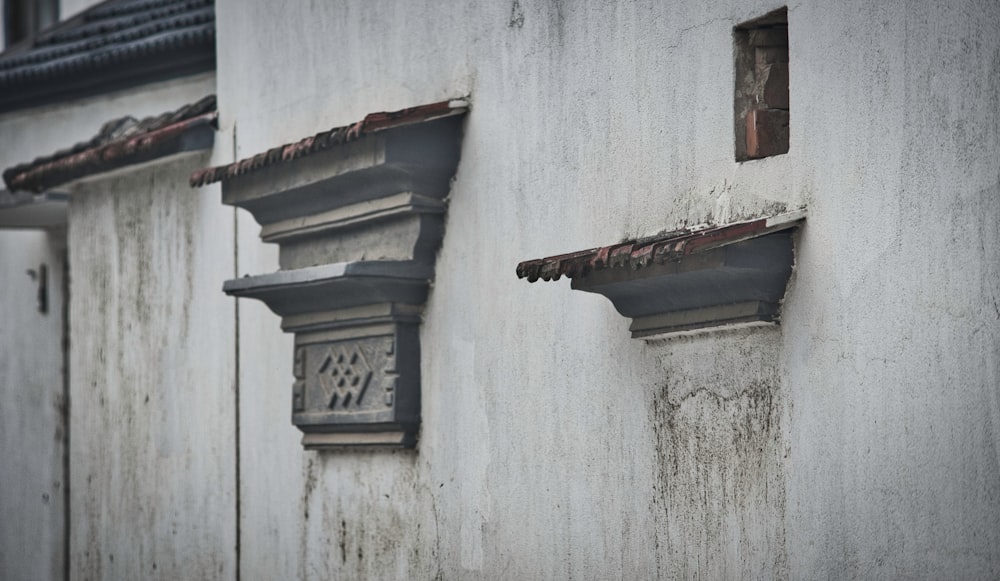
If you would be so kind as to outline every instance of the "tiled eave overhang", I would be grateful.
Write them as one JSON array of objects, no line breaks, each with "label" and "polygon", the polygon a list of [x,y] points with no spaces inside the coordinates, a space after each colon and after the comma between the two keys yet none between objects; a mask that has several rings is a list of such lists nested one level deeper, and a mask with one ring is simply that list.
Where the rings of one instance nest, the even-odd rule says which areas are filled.
[{"label": "tiled eave overhang", "polygon": [[211,147],[214,139],[216,114],[215,96],[209,96],[196,103],[188,105],[170,113],[136,122],[120,136],[99,135],[90,141],[78,144],[66,150],[6,169],[3,173],[4,182],[10,191],[42,192],[75,180],[162,158],[187,151],[205,150]]},{"label": "tiled eave overhang", "polygon": [[634,337],[646,338],[679,332],[744,323],[768,323],[777,321],[780,305],[794,262],[792,232],[805,218],[805,210],[720,226],[681,229],[659,236],[522,262],[516,267],[517,276],[532,282],[557,280],[563,276],[572,279],[572,289],[599,293],[609,298],[620,313],[633,319],[631,330]]},{"label": "tiled eave overhang", "polygon": [[191,175],[190,184],[194,187],[230,180],[264,168],[291,161],[358,140],[367,135],[390,129],[464,113],[468,106],[467,101],[459,99],[443,101],[390,112],[369,113],[364,119],[353,124],[338,127],[318,133],[302,140],[272,148],[264,152],[230,164],[198,170]]}]

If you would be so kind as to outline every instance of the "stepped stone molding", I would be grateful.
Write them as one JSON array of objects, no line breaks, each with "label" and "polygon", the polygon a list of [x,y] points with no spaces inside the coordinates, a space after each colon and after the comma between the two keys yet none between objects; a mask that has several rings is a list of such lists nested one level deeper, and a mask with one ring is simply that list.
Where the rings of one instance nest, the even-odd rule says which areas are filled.
[{"label": "stepped stone molding", "polygon": [[632,319],[630,330],[633,338],[653,339],[675,334],[713,328],[777,323],[786,287],[794,266],[793,230],[805,220],[805,210],[800,210],[776,216],[732,224],[678,230],[654,237],[523,262],[518,265],[516,274],[530,282],[557,280],[564,275],[572,279],[572,289],[602,294],[611,301],[620,314]]},{"label": "stepped stone molding", "polygon": [[282,319],[282,330],[295,334],[294,373],[291,392],[292,422],[302,430],[305,448],[329,450],[374,447],[415,447],[420,424],[420,323],[444,229],[446,201],[459,159],[462,117],[469,105],[455,100],[395,112],[369,115],[365,120],[226,166],[201,170],[192,176],[192,186],[222,181],[223,202],[249,210],[262,228],[261,239],[278,244],[280,271],[227,281],[223,290],[229,295],[261,300]]}]

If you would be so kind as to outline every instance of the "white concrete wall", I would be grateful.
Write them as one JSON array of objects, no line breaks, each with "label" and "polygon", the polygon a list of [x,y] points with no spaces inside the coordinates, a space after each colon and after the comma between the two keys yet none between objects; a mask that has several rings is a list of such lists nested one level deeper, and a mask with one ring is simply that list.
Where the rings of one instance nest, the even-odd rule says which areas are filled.
[{"label": "white concrete wall", "polygon": [[[419,453],[303,453],[288,419],[291,349],[262,305],[240,306],[242,578],[728,578],[992,578],[1000,574],[1000,327],[997,322],[1000,197],[1000,7],[993,2],[793,2],[789,4],[792,120],[791,151],[784,156],[741,164],[733,162],[731,26],[779,7],[766,1],[636,3],[429,2],[254,3],[219,1],[219,90],[223,129],[235,132],[239,158],[365,115],[471,93],[473,101],[422,339],[424,354],[423,425]],[[724,221],[805,205],[810,208],[781,328],[697,337],[650,344],[628,339],[627,324],[603,298],[570,291],[566,282],[529,285],[513,276],[517,261],[604,244],[693,222]],[[274,270],[273,251],[260,250],[246,219],[240,224],[240,274]]]},{"label": "white concrete wall", "polygon": [[828,3],[803,4],[789,19],[826,24],[812,29],[790,29],[792,47],[799,46],[805,65],[796,67],[792,101],[809,125],[798,124],[793,145],[808,162],[796,166],[796,181],[811,193],[810,219],[800,247],[798,281],[788,303],[785,350],[791,403],[787,530],[793,577],[813,571],[853,578],[998,578],[1000,570],[1000,218],[1000,3],[885,3],[875,6],[860,2],[838,6]]},{"label": "white concrete wall", "polygon": [[[186,172],[206,162],[204,155],[168,175],[148,173],[133,179],[86,186],[101,191],[87,201],[74,203],[80,216],[71,235],[77,239],[72,277],[77,311],[82,305],[101,305],[106,319],[84,310],[74,328],[77,381],[73,388],[72,420],[78,421],[71,465],[79,472],[73,477],[70,520],[74,529],[70,566],[75,578],[109,578],[124,572],[144,576],[159,552],[158,570],[166,574],[216,575],[215,564],[234,569],[235,491],[233,444],[223,452],[214,449],[232,438],[203,438],[204,431],[178,432],[170,436],[149,421],[148,408],[131,405],[135,381],[157,376],[141,393],[162,390],[161,411],[172,424],[189,418],[189,408],[220,398],[232,400],[233,380],[214,381],[233,374],[234,341],[231,305],[217,312],[222,321],[200,312],[228,304],[216,291],[232,271],[232,212],[219,207],[214,196],[199,196],[185,186]],[[0,529],[0,579],[53,579],[62,577],[65,533],[63,492],[49,489],[64,486],[62,422],[58,414],[63,391],[61,339],[62,257],[43,232],[0,232],[0,268],[3,272],[0,372],[3,378],[0,502],[3,507]],[[215,92],[214,74],[206,74],[65,104],[11,112],[0,116],[0,166],[9,167],[90,139],[106,121],[130,114],[138,118],[169,111]],[[189,347],[175,343],[166,351],[153,342],[140,349],[136,342],[157,336],[184,339],[178,330],[182,319],[153,319],[149,335],[137,334],[144,327],[125,320],[119,330],[117,315],[130,312],[120,303],[141,279],[152,301],[163,306],[187,301],[198,337],[205,335],[199,325],[221,334],[214,351],[205,348],[202,368],[179,369],[178,359]],[[34,312],[35,290],[24,271],[49,260],[50,314],[44,317]],[[96,379],[118,358],[128,361],[111,369],[115,381],[100,386],[119,395],[118,408],[102,416],[90,408],[99,398]],[[203,412],[218,415],[206,428],[232,434],[233,408],[217,405]],[[110,270],[124,286],[87,288],[93,276]],[[186,246],[199,249],[195,263],[185,264],[163,258]],[[183,466],[157,461],[141,435],[159,434],[159,454]],[[163,296],[184,279],[200,285],[195,295]],[[125,257],[112,269],[107,263],[116,247],[130,254],[140,245],[148,256]],[[163,389],[161,379],[174,378],[181,383],[193,373],[205,376],[201,383]],[[186,465],[209,462],[213,466],[193,479]],[[210,397],[184,401],[197,386],[214,390]],[[98,337],[119,336],[101,347],[105,359],[94,357]],[[186,456],[191,437],[213,442],[206,448],[200,444]],[[182,542],[172,542],[166,528],[186,532]],[[116,246],[98,245],[93,238],[110,235]],[[174,357],[150,365],[149,353]],[[153,280],[149,278],[151,269],[165,267]],[[197,507],[201,504],[219,504],[208,511]],[[120,562],[111,565],[109,556],[118,553]],[[109,442],[123,442],[121,449],[113,450]],[[164,477],[159,470],[173,470],[175,475]],[[154,265],[139,261],[156,256]],[[197,529],[203,519],[215,522]],[[218,553],[198,560],[199,553]]]},{"label": "white concrete wall", "polygon": [[233,210],[222,206],[213,192],[190,189],[185,180],[193,169],[210,163],[207,153],[74,187],[70,205],[71,327],[71,568],[76,579],[222,579],[234,577],[236,564],[236,443],[235,307],[221,292],[221,282],[233,276]]},{"label": "white concrete wall", "polygon": [[[17,231],[0,231],[0,516],[0,579],[13,581],[62,578],[64,573],[66,494],[67,483],[65,469],[67,400],[65,396],[63,347],[65,232]],[[44,314],[38,310],[39,270],[43,263],[47,268],[48,309]],[[29,276],[28,270],[36,272],[36,278]]]},{"label": "white concrete wall", "polygon": [[74,16],[75,16],[84,10],[102,2],[102,0],[60,0],[59,5],[59,16],[61,20],[65,20]]}]

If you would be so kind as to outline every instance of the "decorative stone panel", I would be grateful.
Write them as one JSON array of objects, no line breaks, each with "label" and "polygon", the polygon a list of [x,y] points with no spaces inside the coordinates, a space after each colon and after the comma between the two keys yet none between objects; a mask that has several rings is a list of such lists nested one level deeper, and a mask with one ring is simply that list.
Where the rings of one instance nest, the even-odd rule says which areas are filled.
[{"label": "decorative stone panel", "polygon": [[226,281],[224,291],[232,296],[262,299],[282,320],[282,330],[295,334],[291,398],[292,422],[303,431],[303,446],[312,449],[338,449],[362,447],[414,447],[420,424],[420,322],[443,233],[446,199],[458,162],[464,101],[449,101],[396,112],[369,115],[363,122],[325,132],[231,165],[199,171],[191,178],[194,185],[222,181],[224,203],[248,209],[262,226],[262,240],[279,244],[279,272]]}]

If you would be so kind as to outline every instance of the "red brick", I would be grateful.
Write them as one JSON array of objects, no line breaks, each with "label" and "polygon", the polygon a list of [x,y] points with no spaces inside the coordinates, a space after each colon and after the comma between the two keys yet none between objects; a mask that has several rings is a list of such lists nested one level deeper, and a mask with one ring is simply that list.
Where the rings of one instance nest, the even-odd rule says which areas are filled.
[{"label": "red brick", "polygon": [[786,153],[789,148],[789,111],[774,109],[757,109],[749,111],[746,120],[746,149],[748,158],[759,158]]}]

